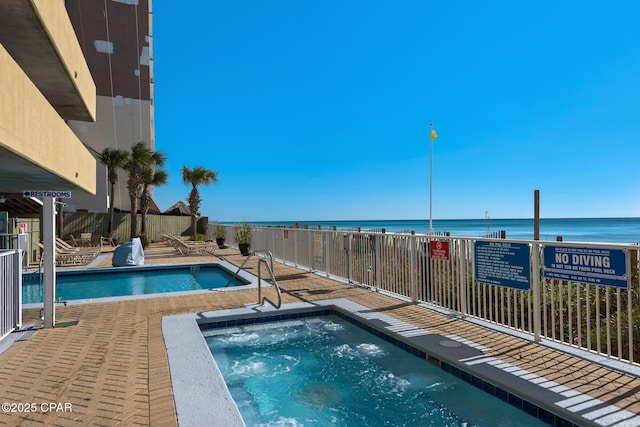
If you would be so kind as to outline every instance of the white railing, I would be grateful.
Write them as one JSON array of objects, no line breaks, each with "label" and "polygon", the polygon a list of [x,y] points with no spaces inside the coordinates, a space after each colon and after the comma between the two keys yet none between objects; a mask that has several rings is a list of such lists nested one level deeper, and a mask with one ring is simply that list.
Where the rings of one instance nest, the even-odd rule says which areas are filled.
[{"label": "white railing", "polygon": [[[536,339],[542,338],[581,349],[628,363],[640,364],[640,285],[638,275],[639,258],[637,246],[625,245],[513,240],[357,232],[349,231],[253,227],[252,246],[270,250],[276,259],[329,276],[340,277],[354,284],[400,295],[414,301],[427,303],[463,317],[472,317],[503,327],[530,334]],[[628,288],[615,287],[544,278],[542,252],[545,246],[557,244],[587,248],[605,248],[623,251],[628,255],[630,284]],[[530,288],[526,290],[482,283],[474,279],[474,245],[478,242],[495,242],[524,245],[530,250]],[[449,243],[449,260],[441,260],[429,258],[429,245],[432,239]],[[233,227],[229,227],[227,235],[233,237]],[[232,237],[229,245],[235,246]]]},{"label": "white railing", "polygon": [[22,293],[22,273],[21,262],[22,258],[21,251],[12,250],[10,251],[0,251],[0,341],[16,329],[20,327],[22,322]]}]

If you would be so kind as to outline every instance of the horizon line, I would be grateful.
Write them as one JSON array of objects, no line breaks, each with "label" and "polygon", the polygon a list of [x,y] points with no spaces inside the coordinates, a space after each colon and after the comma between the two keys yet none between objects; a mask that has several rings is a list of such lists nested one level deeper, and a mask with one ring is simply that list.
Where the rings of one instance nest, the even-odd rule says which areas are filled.
[{"label": "horizon line", "polygon": [[[428,218],[423,219],[330,219],[320,220],[316,219],[310,220],[254,220],[230,221],[226,220],[208,221],[214,223],[218,222],[227,223],[253,223],[276,222],[280,223],[284,222],[291,223],[310,223],[345,222],[365,222],[402,221],[420,221],[429,222]],[[593,220],[604,219],[640,219],[640,217],[620,216],[622,217],[541,217],[540,220],[556,220],[589,219]],[[443,218],[433,219],[433,221],[468,221],[473,220],[486,221],[486,218],[478,217],[473,218]],[[518,218],[514,217],[504,218],[490,217],[488,221],[499,220],[534,220],[534,217],[522,217]]]}]

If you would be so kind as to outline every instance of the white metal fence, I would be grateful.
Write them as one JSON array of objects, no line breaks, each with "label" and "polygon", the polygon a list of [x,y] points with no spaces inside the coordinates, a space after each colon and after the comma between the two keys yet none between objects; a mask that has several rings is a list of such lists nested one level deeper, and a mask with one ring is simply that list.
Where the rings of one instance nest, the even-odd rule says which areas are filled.
[{"label": "white metal fence", "polygon": [[[465,317],[469,316],[518,331],[533,335],[535,339],[543,338],[629,363],[640,364],[640,285],[638,277],[638,247],[629,245],[572,243],[563,241],[561,245],[596,251],[603,248],[625,252],[628,262],[629,287],[616,287],[584,283],[568,280],[543,278],[543,247],[561,243],[546,241],[516,241],[512,240],[356,232],[351,231],[295,229],[271,227],[254,227],[251,248],[269,250],[277,259],[330,276],[341,277],[354,284],[382,290],[430,304]],[[526,290],[478,282],[474,276],[474,246],[479,242],[515,243],[529,249],[530,287]],[[430,257],[429,246],[432,241],[448,242],[448,259],[434,259]],[[233,246],[233,227],[228,227],[227,242]]]},{"label": "white metal fence", "polygon": [[9,251],[0,251],[0,341],[16,329],[20,327],[22,322],[21,317],[22,305],[21,301],[22,295],[22,275],[21,262],[22,256],[20,251],[14,250]]}]

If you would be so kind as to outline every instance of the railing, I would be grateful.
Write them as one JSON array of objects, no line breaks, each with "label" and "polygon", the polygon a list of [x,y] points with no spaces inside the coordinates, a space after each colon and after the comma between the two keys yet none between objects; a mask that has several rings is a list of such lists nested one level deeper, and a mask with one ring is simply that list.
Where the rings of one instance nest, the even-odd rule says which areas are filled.
[{"label": "railing", "polygon": [[0,340],[4,339],[9,334],[21,326],[22,320],[22,267],[21,269],[22,256],[21,251],[14,250],[10,251],[0,251]]},{"label": "railing", "polygon": [[[333,230],[262,228],[254,227],[252,245],[269,249],[277,259],[324,275],[343,278],[353,284],[396,294],[418,302],[424,302],[463,317],[470,317],[531,335],[536,339],[545,339],[625,362],[640,364],[640,283],[638,278],[639,248],[633,245],[599,244],[541,241],[522,241],[495,239],[377,233],[362,233]],[[605,248],[624,251],[628,260],[630,287],[615,287],[544,278],[542,250],[545,246],[557,244],[590,248]],[[477,282],[474,277],[474,245],[482,241],[523,244],[530,249],[531,287],[525,290]],[[430,241],[440,241],[449,243],[449,260],[432,259],[429,255]],[[232,235],[233,230],[230,226],[228,235]]]},{"label": "railing", "polygon": [[[260,258],[258,262],[258,305],[261,306],[266,302],[270,303],[274,307],[278,310],[281,306],[282,300],[281,291],[274,275],[272,267],[273,263],[272,256],[270,259],[271,263],[271,267],[264,258]],[[278,299],[275,303],[266,297],[262,297],[261,280],[261,265],[265,265],[268,271],[272,281],[273,285],[277,292]]]},{"label": "railing", "polygon": [[[225,287],[229,286],[237,276],[249,259],[253,256],[257,256],[258,253],[263,253],[269,260],[268,264],[265,258],[259,258],[258,261],[257,275],[258,281],[258,300],[257,304],[260,306],[264,305],[265,301],[269,303],[277,309],[281,308],[282,299],[281,292],[275,276],[273,272],[273,254],[269,251],[262,250],[258,251],[252,251],[239,267],[238,269],[226,284]],[[262,280],[261,267],[263,264],[266,266],[273,285],[277,292],[278,301],[275,303],[266,297],[262,297],[262,289],[261,284]]]}]

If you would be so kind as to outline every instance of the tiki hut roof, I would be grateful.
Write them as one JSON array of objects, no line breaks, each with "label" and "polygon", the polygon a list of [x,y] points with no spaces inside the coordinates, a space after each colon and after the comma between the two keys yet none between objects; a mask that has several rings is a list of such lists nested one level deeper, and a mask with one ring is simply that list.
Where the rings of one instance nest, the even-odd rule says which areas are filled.
[{"label": "tiki hut roof", "polygon": [[191,215],[189,207],[183,202],[179,201],[173,205],[169,208],[163,212],[163,214],[168,215],[187,216]]}]

